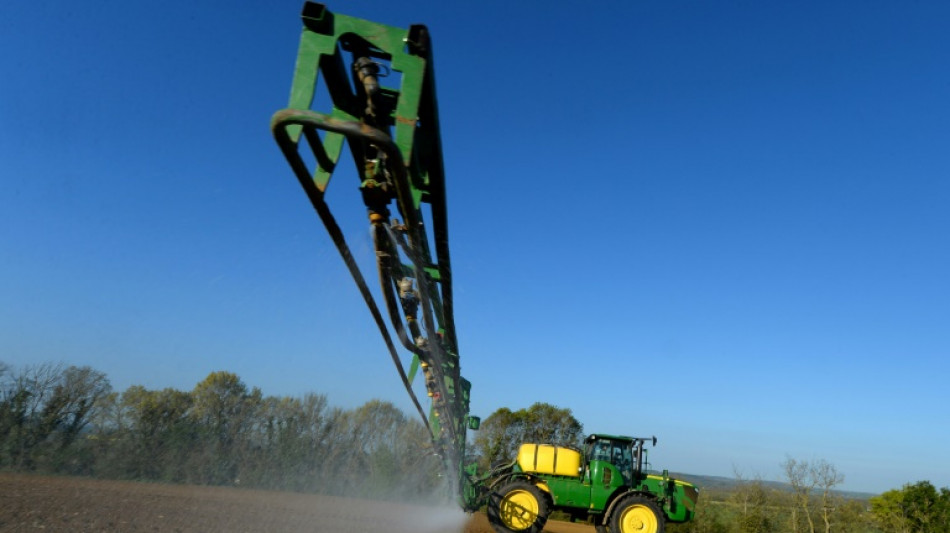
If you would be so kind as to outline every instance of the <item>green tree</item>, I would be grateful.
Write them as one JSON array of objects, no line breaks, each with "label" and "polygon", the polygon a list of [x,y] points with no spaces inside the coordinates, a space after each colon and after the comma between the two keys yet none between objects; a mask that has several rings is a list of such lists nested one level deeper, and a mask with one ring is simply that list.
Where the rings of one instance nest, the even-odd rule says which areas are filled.
[{"label": "green tree", "polygon": [[83,429],[88,425],[102,407],[101,402],[112,390],[106,375],[87,366],[80,367],[70,366],[63,371],[54,384],[49,398],[43,408],[42,422],[58,433],[59,447],[65,447],[72,443]]},{"label": "green tree", "polygon": [[43,455],[46,450],[46,440],[55,428],[55,422],[48,417],[44,417],[44,410],[63,371],[62,365],[42,364],[26,367],[19,371],[8,373],[0,387],[3,397],[2,409],[3,431],[0,435],[0,463],[16,468],[30,470],[36,468],[38,460],[44,459]]},{"label": "green tree", "polygon": [[238,481],[238,465],[251,453],[250,436],[263,397],[258,387],[250,391],[237,375],[224,371],[211,372],[203,381],[198,383],[192,392],[193,406],[190,414],[198,426],[202,439],[202,446],[195,458],[194,471],[197,476],[196,481],[210,484],[231,483]]},{"label": "green tree", "polygon": [[777,530],[774,512],[776,505],[771,490],[767,489],[759,476],[750,480],[744,479],[740,472],[735,472],[737,483],[728,500],[736,507],[738,515],[734,522],[735,526],[740,533],[765,533]]},{"label": "green tree", "polygon": [[888,491],[870,500],[872,514],[883,531],[890,533],[950,533],[950,489],[944,487],[938,491],[929,481],[920,481],[914,484],[906,484],[902,489]]},{"label": "green tree", "polygon": [[482,461],[482,468],[496,462],[511,459],[514,454],[514,443],[521,438],[520,420],[507,406],[498,409],[482,422],[473,444]]},{"label": "green tree", "polygon": [[78,448],[70,447],[98,413],[103,399],[112,391],[106,375],[87,366],[66,368],[58,364],[42,364],[28,367],[13,373],[4,364],[0,376],[0,464],[27,470],[39,469],[68,471],[74,473],[85,473],[90,467],[91,456],[83,457],[74,453]]},{"label": "green tree", "polygon": [[350,432],[350,449],[343,451],[352,472],[358,474],[348,481],[351,489],[368,496],[383,496],[400,485],[400,453],[414,453],[402,446],[400,441],[407,437],[404,429],[407,424],[407,417],[391,403],[373,399],[350,413],[348,417]]},{"label": "green tree", "polygon": [[333,457],[337,442],[346,430],[340,422],[344,411],[329,407],[325,395],[307,394],[303,398],[267,396],[261,399],[246,427],[239,446],[242,451],[235,481],[243,485],[289,490],[323,492],[330,487],[335,487],[333,479],[340,461]]},{"label": "green tree", "polygon": [[733,513],[723,505],[721,501],[712,502],[705,494],[697,503],[695,514],[691,521],[684,523],[666,523],[666,533],[730,533],[730,526],[736,527],[737,523]]},{"label": "green tree", "polygon": [[872,515],[867,512],[867,501],[847,500],[840,504],[834,516],[835,520],[832,530],[836,532],[845,533],[867,533],[880,531],[873,522]]},{"label": "green tree", "polygon": [[46,437],[44,456],[44,468],[61,473],[76,474],[90,474],[94,467],[95,457],[85,439],[76,441],[103,408],[103,402],[111,392],[111,386],[105,374],[86,366],[81,367],[71,366],[62,371],[52,388],[51,392],[43,408],[40,425]]},{"label": "green tree", "polygon": [[124,446],[121,455],[126,475],[135,478],[171,481],[181,481],[179,473],[183,468],[196,443],[196,426],[190,416],[193,400],[191,393],[169,388],[158,391],[148,390],[141,386],[130,386],[122,395],[120,402],[122,411],[117,423],[123,426]]},{"label": "green tree", "polygon": [[474,447],[484,466],[500,461],[513,459],[521,443],[546,443],[575,446],[580,445],[583,435],[583,426],[573,415],[570,409],[557,407],[550,404],[538,402],[526,409],[512,411],[505,407],[500,408],[490,415],[482,424],[474,443]]},{"label": "green tree", "polygon": [[311,393],[302,398],[282,397],[264,397],[257,412],[256,421],[252,428],[251,441],[253,452],[249,460],[244,462],[240,476],[241,482],[272,488],[306,491],[322,491],[323,486],[331,486],[329,456],[335,437],[342,429],[340,422],[343,412],[337,408],[330,408],[325,396]]},{"label": "green tree", "polygon": [[583,427],[573,415],[570,409],[557,407],[546,403],[534,403],[524,414],[524,439],[529,442],[542,442],[569,445],[579,445],[583,437]]},{"label": "green tree", "polygon": [[247,425],[249,417],[260,403],[261,395],[259,389],[249,390],[236,374],[224,371],[217,371],[210,374],[202,381],[198,383],[192,392],[193,402],[192,414],[199,423],[225,442],[234,439]]}]

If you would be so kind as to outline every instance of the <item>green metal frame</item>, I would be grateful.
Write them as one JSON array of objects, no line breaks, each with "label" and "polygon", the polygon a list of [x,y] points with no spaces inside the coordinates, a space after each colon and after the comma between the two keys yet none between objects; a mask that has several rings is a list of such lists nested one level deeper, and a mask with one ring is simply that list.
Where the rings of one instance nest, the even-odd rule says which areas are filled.
[{"label": "green metal frame", "polygon": [[[277,142],[351,272],[381,332],[405,386],[430,431],[460,497],[473,492],[462,464],[465,453],[466,428],[479,425],[469,414],[470,383],[461,376],[454,320],[444,175],[431,46],[426,26],[412,25],[408,30],[332,13],[321,4],[306,1],[302,13],[303,27],[288,108],[275,113],[270,126]],[[359,185],[374,235],[382,293],[391,326],[387,326],[324,198],[345,145],[349,148],[360,179]],[[410,385],[421,368],[432,403],[427,417]],[[408,373],[396,352],[389,328],[412,355]],[[329,98],[324,109],[315,109],[315,96],[322,80]],[[399,81],[398,88],[383,85],[392,72]],[[308,165],[306,151],[315,163]],[[431,229],[433,239],[430,243],[427,227]],[[399,218],[391,212],[394,204]]]}]

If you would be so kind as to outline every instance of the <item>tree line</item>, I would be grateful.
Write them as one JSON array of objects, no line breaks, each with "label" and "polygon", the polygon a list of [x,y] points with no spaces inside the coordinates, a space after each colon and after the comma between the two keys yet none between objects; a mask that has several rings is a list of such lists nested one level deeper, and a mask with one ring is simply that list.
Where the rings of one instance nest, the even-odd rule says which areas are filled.
[{"label": "tree line", "polygon": [[850,498],[821,486],[822,470],[833,466],[822,459],[808,463],[788,458],[782,465],[785,475],[784,484],[765,482],[759,478],[747,479],[737,473],[734,487],[701,491],[696,518],[690,523],[668,525],[667,531],[671,533],[909,533],[950,533],[950,489],[944,488],[938,490],[927,480],[904,486],[867,499]]},{"label": "tree line", "polygon": [[301,397],[265,396],[258,388],[249,388],[237,375],[225,371],[213,372],[189,391],[173,389],[151,390],[136,384],[121,392],[113,391],[106,375],[91,368],[46,364],[15,370],[0,364],[0,465],[1,469],[138,480],[211,485],[231,485],[355,496],[381,499],[422,500],[446,493],[441,485],[441,464],[433,451],[428,432],[418,420],[409,418],[391,403],[375,400],[350,410],[330,406],[324,394],[307,394]]}]

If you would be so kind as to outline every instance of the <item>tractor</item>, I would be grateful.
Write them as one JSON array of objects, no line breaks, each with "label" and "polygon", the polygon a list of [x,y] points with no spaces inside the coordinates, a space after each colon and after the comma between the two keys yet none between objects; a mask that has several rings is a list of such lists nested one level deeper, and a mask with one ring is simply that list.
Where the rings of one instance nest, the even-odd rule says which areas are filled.
[{"label": "tractor", "polygon": [[656,439],[594,434],[585,439],[583,449],[545,444],[522,444],[515,459],[492,469],[483,479],[483,490],[488,493],[487,517],[498,533],[537,533],[542,530],[551,512],[558,511],[569,515],[572,521],[580,520],[594,525],[599,533],[663,533],[666,522],[686,522],[693,517],[699,491],[693,484],[671,478],[665,469],[659,476],[647,473],[645,442],[656,444]]}]

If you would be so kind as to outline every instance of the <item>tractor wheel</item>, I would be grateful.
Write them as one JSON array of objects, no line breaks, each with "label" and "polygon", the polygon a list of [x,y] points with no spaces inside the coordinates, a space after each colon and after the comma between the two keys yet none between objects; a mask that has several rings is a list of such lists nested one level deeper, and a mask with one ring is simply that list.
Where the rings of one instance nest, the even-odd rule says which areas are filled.
[{"label": "tractor wheel", "polygon": [[525,481],[517,480],[503,485],[490,496],[487,512],[489,521],[497,533],[540,533],[545,525],[549,512],[548,500],[535,485]]},{"label": "tractor wheel", "polygon": [[608,531],[607,527],[602,525],[595,525],[595,533],[607,533]]},{"label": "tractor wheel", "polygon": [[610,533],[663,533],[665,529],[665,518],[659,508],[653,500],[642,496],[631,495],[621,500],[611,514],[610,523]]}]

